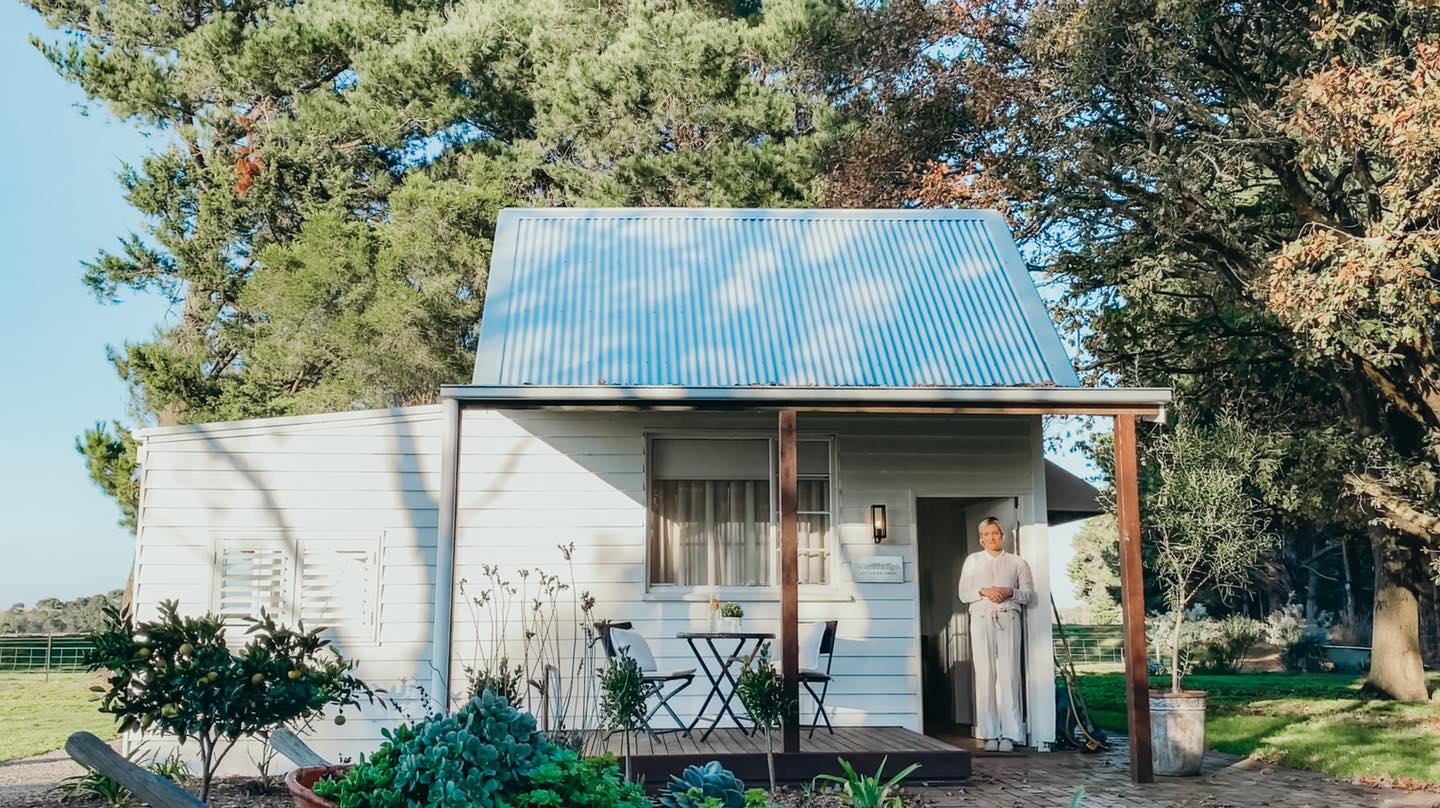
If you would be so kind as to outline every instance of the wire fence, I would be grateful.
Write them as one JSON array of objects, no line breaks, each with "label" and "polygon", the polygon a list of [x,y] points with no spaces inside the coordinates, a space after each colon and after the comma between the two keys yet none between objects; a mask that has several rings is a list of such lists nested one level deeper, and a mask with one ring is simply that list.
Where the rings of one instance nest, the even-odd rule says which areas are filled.
[{"label": "wire fence", "polygon": [[[1123,625],[1066,625],[1064,630],[1073,661],[1078,665],[1105,664],[1123,664],[1122,652],[1124,637]],[[1058,659],[1064,659],[1065,650],[1057,627],[1054,633],[1055,652]]]},{"label": "wire fence", "polygon": [[91,646],[84,635],[0,635],[0,672],[44,672],[81,671],[85,669],[84,656]]}]

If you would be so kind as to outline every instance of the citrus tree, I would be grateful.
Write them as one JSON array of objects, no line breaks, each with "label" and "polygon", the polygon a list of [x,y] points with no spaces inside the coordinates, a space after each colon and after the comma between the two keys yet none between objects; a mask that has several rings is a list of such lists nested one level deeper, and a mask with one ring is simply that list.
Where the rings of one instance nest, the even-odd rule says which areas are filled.
[{"label": "citrus tree", "polygon": [[[89,669],[107,671],[106,684],[91,688],[100,693],[100,711],[116,716],[120,730],[167,735],[197,744],[202,768],[200,798],[207,800],[215,772],[239,739],[260,735],[281,725],[316,718],[329,706],[358,706],[361,697],[374,704],[378,695],[352,674],[354,663],[346,660],[320,636],[321,629],[286,628],[262,610],[261,617],[248,619],[248,643],[236,653],[227,645],[224,618],[211,614],[198,617],[181,617],[176,601],[162,602],[158,620],[137,623],[111,607],[107,627],[88,636],[92,647],[85,658]],[[336,713],[335,722],[344,723],[343,713]]]}]

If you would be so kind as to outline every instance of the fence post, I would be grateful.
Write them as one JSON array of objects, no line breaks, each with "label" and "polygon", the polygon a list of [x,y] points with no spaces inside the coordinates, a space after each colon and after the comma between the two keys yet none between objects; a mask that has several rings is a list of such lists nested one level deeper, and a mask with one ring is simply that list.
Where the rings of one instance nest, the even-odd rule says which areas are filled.
[{"label": "fence post", "polygon": [[48,677],[51,669],[53,648],[53,634],[47,633],[46,638],[45,665],[44,667],[46,680],[48,683]]}]

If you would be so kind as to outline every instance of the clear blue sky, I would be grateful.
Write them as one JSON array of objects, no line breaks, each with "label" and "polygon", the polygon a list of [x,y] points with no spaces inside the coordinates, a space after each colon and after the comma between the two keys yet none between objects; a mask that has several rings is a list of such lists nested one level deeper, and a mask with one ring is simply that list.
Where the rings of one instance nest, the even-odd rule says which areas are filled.
[{"label": "clear blue sky", "polygon": [[[59,77],[26,39],[27,33],[45,34],[37,15],[17,3],[0,1],[0,110],[0,151],[7,163],[0,186],[4,207],[0,225],[0,419],[8,431],[0,467],[0,608],[49,596],[72,598],[123,586],[134,549],[129,531],[117,525],[118,509],[88,480],[73,438],[94,421],[124,416],[128,393],[105,359],[105,346],[143,337],[172,314],[167,303],[155,298],[128,299],[116,305],[98,303],[81,283],[82,264],[142,223],[123,199],[115,175],[124,163],[136,161],[154,144],[133,126],[115,121],[102,107],[82,108],[83,96]],[[1074,602],[1065,569],[1076,524],[1053,532],[1052,585],[1062,608]],[[1080,475],[1094,473],[1073,453],[1058,460]]]},{"label": "clear blue sky", "polygon": [[92,422],[125,414],[128,394],[105,359],[106,345],[144,337],[169,314],[167,303],[150,297],[112,305],[98,303],[81,283],[82,263],[140,223],[123,199],[115,175],[124,162],[137,160],[151,143],[136,128],[116,121],[100,107],[81,112],[82,94],[61,80],[25,37],[44,31],[37,14],[15,2],[0,2],[0,151],[6,162],[0,183],[0,388],[0,421],[6,429],[0,473],[0,608],[49,596],[69,598],[121,587],[127,578],[133,545],[129,531],[117,525],[118,510],[89,480],[72,442]]}]

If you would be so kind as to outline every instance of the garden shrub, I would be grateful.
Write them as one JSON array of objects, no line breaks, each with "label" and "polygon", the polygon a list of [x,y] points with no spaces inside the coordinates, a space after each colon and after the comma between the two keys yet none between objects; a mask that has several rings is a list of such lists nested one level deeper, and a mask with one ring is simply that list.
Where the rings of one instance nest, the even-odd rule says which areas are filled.
[{"label": "garden shrub", "polygon": [[237,654],[227,645],[224,621],[220,616],[181,617],[176,601],[166,601],[159,606],[159,620],[136,623],[113,608],[107,608],[108,627],[90,635],[86,663],[90,670],[106,672],[106,684],[91,688],[99,693],[99,711],[117,716],[120,730],[171,735],[183,743],[192,739],[200,749],[200,800],[207,800],[215,771],[239,739],[261,735],[283,724],[311,720],[331,706],[358,706],[360,697],[374,703],[377,694],[352,675],[353,664],[340,656],[320,635],[323,629],[284,628],[262,610],[261,617],[247,620],[249,641]]},{"label": "garden shrub", "polygon": [[1321,612],[1314,620],[1306,619],[1300,606],[1292,604],[1272,612],[1267,616],[1264,626],[1264,633],[1266,642],[1280,649],[1280,659],[1287,672],[1318,672],[1324,670],[1324,648],[1333,619],[1328,613]]},{"label": "garden shrub", "polygon": [[[1241,615],[1233,615],[1219,620],[1208,617],[1203,606],[1197,605],[1187,611],[1185,619],[1180,625],[1180,666],[1182,675],[1233,673],[1238,672],[1246,659],[1249,650],[1262,636],[1264,629],[1260,622]],[[1176,622],[1172,614],[1161,614],[1147,620],[1147,632],[1159,663],[1152,672],[1159,674],[1169,674],[1168,661],[1160,649],[1170,649]]]},{"label": "garden shrub", "polygon": [[472,699],[454,715],[433,717],[384,732],[386,740],[375,754],[348,769],[342,779],[316,782],[314,791],[346,808],[539,808],[543,806],[566,806],[572,808],[644,808],[646,804],[640,787],[622,782],[612,760],[582,759],[573,751],[557,745],[536,728],[535,718],[511,705],[504,695],[488,691]]}]

